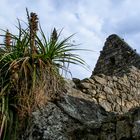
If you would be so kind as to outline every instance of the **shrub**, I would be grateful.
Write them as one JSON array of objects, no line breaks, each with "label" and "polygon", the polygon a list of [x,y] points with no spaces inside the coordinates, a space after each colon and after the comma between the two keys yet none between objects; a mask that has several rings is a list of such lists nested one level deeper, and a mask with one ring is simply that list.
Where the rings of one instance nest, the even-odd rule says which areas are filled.
[{"label": "shrub", "polygon": [[80,64],[84,65],[86,63],[77,55],[72,52],[78,50],[74,45],[68,42],[72,36],[66,38],[60,41],[61,30],[59,34],[55,28],[52,32],[49,39],[47,39],[40,25],[38,28],[38,17],[35,12],[29,14],[27,9],[28,23],[26,29],[22,28],[19,19],[18,22],[18,35],[14,35],[8,31],[4,31],[5,35],[0,35],[5,37],[5,41],[4,44],[1,44],[0,51],[0,110],[1,108],[0,117],[0,139],[7,140],[11,139],[15,140],[18,135],[20,128],[24,126],[25,120],[30,116],[33,109],[46,103],[47,100],[53,100],[59,97],[58,95],[62,92],[63,88],[63,79],[60,73],[60,69],[68,71],[66,64],[72,63],[75,64]]}]

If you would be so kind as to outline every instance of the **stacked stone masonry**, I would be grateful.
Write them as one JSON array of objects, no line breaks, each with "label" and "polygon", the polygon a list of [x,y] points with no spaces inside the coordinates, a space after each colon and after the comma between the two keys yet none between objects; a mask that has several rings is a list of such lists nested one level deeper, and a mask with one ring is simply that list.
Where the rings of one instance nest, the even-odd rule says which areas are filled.
[{"label": "stacked stone masonry", "polygon": [[136,107],[140,105],[140,56],[122,39],[116,35],[112,35],[107,38],[107,40],[104,46],[95,68],[90,78],[82,80],[78,82],[76,82],[77,88],[78,88],[83,92],[87,94],[90,94],[94,101],[106,109],[106,111],[111,111],[121,113],[127,112],[130,108]]},{"label": "stacked stone masonry", "polygon": [[127,67],[134,66],[140,69],[140,58],[139,54],[137,54],[136,50],[132,49],[125,41],[118,36],[114,34],[110,36],[109,36],[106,41],[102,51],[96,65],[92,75],[104,74],[107,75],[121,75],[125,73],[126,72],[125,70],[129,68]]},{"label": "stacked stone masonry", "polygon": [[108,76],[101,74],[97,76],[97,75],[92,76],[91,78],[87,78],[77,82],[79,80],[73,79],[75,82],[78,89],[87,94],[91,95],[91,97],[96,103],[100,105],[108,111],[114,111],[112,112],[122,113],[126,112],[130,109],[136,107],[140,105],[140,70],[135,67],[132,66],[129,71],[131,72],[127,73],[120,77],[116,76],[110,77],[112,76]]}]

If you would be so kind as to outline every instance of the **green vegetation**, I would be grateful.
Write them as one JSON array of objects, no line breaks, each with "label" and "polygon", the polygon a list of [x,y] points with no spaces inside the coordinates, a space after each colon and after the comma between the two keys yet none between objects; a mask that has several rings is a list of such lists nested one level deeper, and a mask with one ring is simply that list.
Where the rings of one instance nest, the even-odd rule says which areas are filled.
[{"label": "green vegetation", "polygon": [[18,136],[20,132],[20,128],[24,128],[25,124],[30,116],[32,111],[37,107],[46,104],[48,100],[54,100],[59,97],[60,92],[62,92],[63,88],[63,79],[59,71],[62,70],[67,70],[67,66],[70,63],[83,65],[86,63],[77,55],[72,52],[78,50],[74,45],[68,42],[72,36],[66,38],[60,41],[60,36],[61,32],[57,33],[57,30],[54,28],[49,38],[47,39],[41,27],[38,27],[38,16],[34,13],[29,14],[27,10],[28,23],[26,28],[22,28],[20,21],[18,21],[18,35],[14,35],[7,30],[7,31],[2,30],[4,33],[3,37],[5,38],[4,44],[1,44],[0,51],[0,140],[15,140]]}]

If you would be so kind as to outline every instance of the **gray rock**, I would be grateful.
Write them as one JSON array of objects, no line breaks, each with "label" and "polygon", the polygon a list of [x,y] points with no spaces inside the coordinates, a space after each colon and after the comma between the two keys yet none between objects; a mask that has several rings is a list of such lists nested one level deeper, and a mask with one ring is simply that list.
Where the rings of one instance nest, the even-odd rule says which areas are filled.
[{"label": "gray rock", "polygon": [[107,94],[113,94],[113,92],[111,88],[106,86],[105,85],[104,90]]},{"label": "gray rock", "polygon": [[[95,128],[95,130],[99,129],[101,125],[101,122],[104,121],[108,114],[102,107],[96,104],[92,101],[92,102],[86,98],[85,100],[81,98],[79,98],[69,95],[64,94],[63,98],[61,98],[61,100],[56,103],[47,102],[49,104],[45,107],[40,109],[35,112],[33,112],[33,116],[32,121],[30,128],[33,131],[28,131],[29,129],[27,131],[22,137],[22,139],[26,140],[30,139],[31,140],[65,140],[74,139],[75,135],[75,133],[77,134],[76,138],[83,137],[93,138],[94,137],[99,137],[89,132],[93,129],[93,131]],[[85,130],[86,134],[80,136],[78,135],[84,132]]]},{"label": "gray rock", "polygon": [[103,85],[106,85],[107,83],[107,81],[105,79],[98,76],[94,76],[93,79],[97,82]]},{"label": "gray rock", "polygon": [[87,100],[80,98],[75,98],[71,96],[67,95],[65,95],[63,99],[63,101],[59,102],[58,103],[59,107],[70,116],[83,123],[92,122],[90,121],[96,120],[94,121],[102,120],[107,116],[107,112],[101,107],[93,102],[94,101]]},{"label": "gray rock", "polygon": [[131,127],[129,124],[129,121],[128,123],[125,119],[124,121],[118,121],[116,127],[116,132],[117,140],[121,140],[121,138],[127,138],[127,139],[131,137],[132,128]]},{"label": "gray rock", "polygon": [[134,122],[134,126],[132,131],[133,137],[134,138],[138,140],[140,139],[140,120],[138,120]]}]

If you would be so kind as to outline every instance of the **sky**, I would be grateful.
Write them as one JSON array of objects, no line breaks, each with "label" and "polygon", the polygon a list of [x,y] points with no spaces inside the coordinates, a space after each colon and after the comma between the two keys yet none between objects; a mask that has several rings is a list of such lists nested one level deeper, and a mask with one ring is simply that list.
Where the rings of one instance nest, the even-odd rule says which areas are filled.
[{"label": "sky", "polygon": [[[1,0],[0,5],[0,28],[5,29],[9,29],[10,32],[14,33],[16,32],[17,18],[24,21],[27,21],[26,8],[31,12],[37,12],[41,25],[47,36],[55,26],[57,30],[63,29],[63,36],[67,37],[75,33],[75,34],[71,41],[80,46],[77,46],[81,49],[88,49],[92,51],[83,51],[77,52],[86,62],[89,65],[89,69],[85,69],[79,66],[71,65],[70,70],[72,74],[72,77],[74,77],[82,79],[91,76],[93,70],[101,51],[105,41],[108,36],[112,34],[117,34],[127,42],[132,48],[136,49],[139,54],[140,52],[140,46],[139,48],[140,40],[140,0],[18,0]],[[70,77],[69,73],[67,77]]]}]

